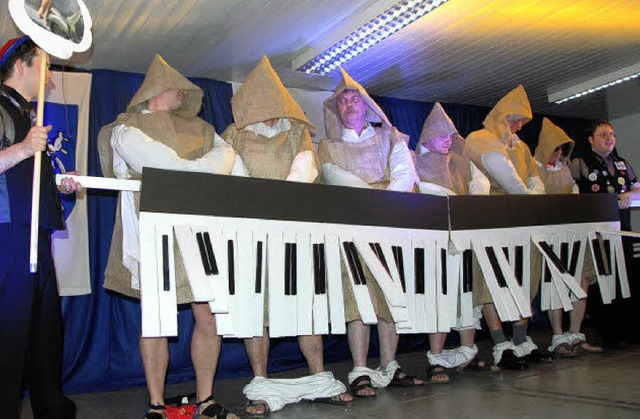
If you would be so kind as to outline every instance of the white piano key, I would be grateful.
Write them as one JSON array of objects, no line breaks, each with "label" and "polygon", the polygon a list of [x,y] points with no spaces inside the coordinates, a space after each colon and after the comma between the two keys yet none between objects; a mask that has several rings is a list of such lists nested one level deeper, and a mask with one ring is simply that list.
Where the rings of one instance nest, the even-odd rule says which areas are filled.
[{"label": "white piano key", "polygon": [[[326,250],[327,246],[323,234],[315,232],[311,234],[311,241],[312,263],[311,265],[312,273],[311,283],[314,288],[313,297],[313,334],[329,334],[329,311],[328,286],[327,278],[328,274]],[[324,276],[320,281],[324,281],[325,293],[315,293],[315,269],[314,264],[316,261],[316,257],[314,257],[313,248],[314,245],[322,245],[324,249],[324,260],[319,263],[324,263]],[[318,258],[322,257],[322,255],[318,254]],[[339,257],[338,259],[338,265],[340,262]],[[319,286],[323,286],[321,283]]]},{"label": "white piano key", "polygon": [[422,304],[418,304],[419,299],[416,295],[415,290],[416,284],[415,271],[414,248],[420,246],[414,245],[410,240],[401,242],[405,279],[405,290],[410,327],[397,327],[396,330],[399,333],[426,333],[426,321],[423,298]]},{"label": "white piano key", "polygon": [[615,253],[615,265],[612,264],[618,271],[619,280],[620,284],[621,294],[623,298],[631,298],[630,289],[629,285],[623,246],[622,240],[622,236],[609,236],[610,239],[614,247],[615,252],[611,252],[613,256]]},{"label": "white piano key", "polygon": [[448,324],[447,329],[449,330],[456,325],[456,321],[459,316],[459,300],[461,292],[460,283],[461,266],[459,258],[460,254],[451,254],[447,249],[447,273],[448,271],[447,280],[447,299],[446,297]]},{"label": "white piano key", "polygon": [[326,268],[327,272],[327,295],[329,306],[329,317],[331,325],[331,334],[346,334],[346,325],[344,308],[343,283],[341,271],[341,251],[338,236],[331,234],[325,234],[325,241]]},{"label": "white piano key", "polygon": [[[601,297],[604,304],[610,304],[615,297],[615,284],[613,280],[612,275],[601,274],[598,265],[598,261],[596,257],[596,251],[594,248],[594,241],[598,240],[598,236],[597,236],[595,231],[591,231],[593,232],[589,232],[589,246],[591,250],[591,254],[595,269],[600,290]],[[602,251],[604,251],[604,246],[602,246]]]},{"label": "white piano key", "polygon": [[[462,328],[463,327],[468,327],[474,325],[473,308],[473,290],[465,292],[464,289],[464,252],[457,254],[451,255],[451,258],[460,266],[458,278],[460,294],[460,311],[459,315]],[[468,273],[473,277],[473,270],[471,266]],[[472,286],[473,281],[472,279],[471,284]]]},{"label": "white piano key", "polygon": [[[529,299],[529,295],[525,295],[522,287],[518,283],[514,273],[514,268],[506,258],[505,254],[500,249],[496,249],[495,254],[507,284],[507,287],[515,304],[519,312],[522,317],[531,317],[532,313]],[[515,265],[515,253],[511,257],[511,261],[513,261],[513,265]]]},{"label": "white piano key", "polygon": [[185,225],[176,225],[173,227],[178,246],[183,262],[193,296],[195,302],[206,302],[215,300],[214,287],[214,279],[212,274],[207,275],[204,268],[199,246],[196,239],[196,234],[201,234],[206,230],[202,227]]},{"label": "white piano key", "polygon": [[[236,314],[234,318],[236,328],[235,332],[236,336],[241,337],[262,336],[262,322],[258,321],[256,326],[256,314],[262,314],[253,309],[255,301],[255,256],[253,236],[251,225],[249,224],[235,229],[235,240],[233,232],[229,230],[224,231],[228,241],[233,238],[234,244],[234,260],[235,264],[234,271],[235,294],[232,298]],[[247,310],[250,306],[252,310]]]},{"label": "white piano key", "polygon": [[370,325],[377,324],[377,317],[373,306],[371,297],[366,284],[356,284],[353,273],[350,268],[348,257],[344,248],[344,243],[354,240],[350,237],[340,236],[339,240],[340,244],[340,252],[348,274],[349,280],[360,315],[362,322]]},{"label": "white piano key", "polygon": [[437,283],[439,280],[437,267],[439,263],[437,250],[439,247],[436,242],[423,242],[425,257],[425,267],[424,271],[425,291],[424,297],[420,299],[419,303],[425,311],[425,318],[426,322],[425,326],[427,333],[436,333],[438,329],[437,288]]},{"label": "white piano key", "polygon": [[[252,291],[251,305],[253,314],[253,332],[254,336],[262,335],[264,326],[264,314],[265,292],[267,281],[267,270],[268,238],[267,233],[256,226],[253,232],[253,237],[251,267],[252,265],[251,283],[253,284]],[[262,243],[262,263],[258,267],[258,243]],[[260,289],[257,293],[256,286],[258,271],[260,276]]]},{"label": "white piano key", "polygon": [[551,274],[551,278],[553,286],[549,290],[551,298],[550,305],[550,309],[558,309],[562,308],[566,311],[571,311],[573,308],[569,295],[569,289],[578,296],[584,296],[584,293],[580,286],[568,272],[561,272],[559,268],[554,264],[550,256],[544,250],[541,243],[545,242],[552,247],[550,248],[559,260],[561,247],[559,235],[555,235],[551,237],[539,235],[532,235],[531,238],[534,244],[539,250],[543,257]]},{"label": "white piano key", "polygon": [[313,255],[311,245],[310,235],[307,233],[298,232],[295,239],[297,254],[297,278],[296,282],[297,286],[296,305],[297,303],[297,331],[296,335],[309,335],[313,334],[313,308],[314,290],[313,267]]},{"label": "white piano key", "polygon": [[541,263],[542,267],[541,274],[542,276],[540,282],[540,293],[541,307],[541,311],[548,311],[551,307],[551,294],[553,286],[552,282],[547,282],[545,281],[547,265],[545,258],[541,258]]},{"label": "white piano key", "polygon": [[269,333],[271,337],[294,336],[297,329],[297,306],[295,300],[295,296],[285,294],[285,251],[287,240],[293,241],[289,234],[286,239],[283,231],[270,231],[268,235],[268,285],[269,317]]},{"label": "white piano key", "polygon": [[235,337],[237,328],[234,317],[237,313],[234,302],[235,296],[230,295],[229,284],[229,273],[227,249],[227,238],[221,229],[207,226],[207,231],[209,232],[218,266],[220,281],[216,281],[216,295],[222,296],[209,303],[211,311],[215,314],[217,331],[218,334],[225,337]]}]

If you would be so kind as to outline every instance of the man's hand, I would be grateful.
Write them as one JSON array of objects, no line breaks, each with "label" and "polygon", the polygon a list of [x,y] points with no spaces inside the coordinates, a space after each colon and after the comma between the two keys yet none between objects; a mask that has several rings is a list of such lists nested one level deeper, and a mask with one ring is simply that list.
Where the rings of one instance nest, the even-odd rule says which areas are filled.
[{"label": "man's hand", "polygon": [[[61,180],[61,184],[58,186],[58,190],[62,193],[69,194],[82,191],[83,189],[82,185],[71,178],[67,177],[63,177]],[[72,172],[67,172],[64,174],[77,176],[81,174],[77,171]]]},{"label": "man's hand", "polygon": [[36,152],[45,150],[47,145],[47,134],[52,129],[51,125],[44,127],[32,127],[23,141],[17,144],[20,148],[23,159],[25,159],[33,156]]},{"label": "man's hand", "polygon": [[619,201],[619,209],[626,209],[630,207],[633,199],[635,195],[631,192],[626,192],[618,195]]}]

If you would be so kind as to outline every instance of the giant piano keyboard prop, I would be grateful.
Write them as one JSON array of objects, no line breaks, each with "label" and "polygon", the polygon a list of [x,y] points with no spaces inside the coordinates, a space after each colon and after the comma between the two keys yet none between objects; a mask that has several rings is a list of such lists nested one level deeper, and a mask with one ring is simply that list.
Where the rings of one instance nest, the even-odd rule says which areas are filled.
[{"label": "giant piano keyboard prop", "polygon": [[447,282],[449,269],[459,269],[448,257],[449,224],[446,198],[426,195],[194,173],[181,173],[145,168],[141,187],[140,220],[142,321],[143,337],[177,335],[177,309],[173,260],[174,242],[183,259],[194,296],[199,301],[209,301],[217,320],[218,332],[224,336],[243,337],[262,336],[263,326],[267,320],[271,337],[334,333],[345,334],[345,319],[341,262],[345,266],[362,320],[370,325],[377,322],[363,267],[368,267],[382,291],[398,330],[406,333],[446,330],[455,323],[458,286]]},{"label": "giant piano keyboard prop", "polygon": [[517,196],[513,195],[482,197],[474,196],[452,197],[449,202],[451,225],[451,239],[455,248],[460,252],[460,270],[464,288],[461,299],[462,324],[469,324],[472,307],[471,294],[466,293],[471,283],[470,257],[472,252],[476,257],[500,318],[505,322],[531,316],[530,297],[531,272],[537,271],[531,265],[531,252],[535,247],[542,255],[542,278],[540,286],[542,309],[557,308],[572,309],[571,301],[587,297],[579,285],[585,254],[593,259],[603,300],[607,304],[615,297],[616,279],[620,282],[622,297],[630,297],[622,244],[620,236],[598,233],[602,231],[619,230],[618,202],[615,195],[605,194],[574,195]]}]

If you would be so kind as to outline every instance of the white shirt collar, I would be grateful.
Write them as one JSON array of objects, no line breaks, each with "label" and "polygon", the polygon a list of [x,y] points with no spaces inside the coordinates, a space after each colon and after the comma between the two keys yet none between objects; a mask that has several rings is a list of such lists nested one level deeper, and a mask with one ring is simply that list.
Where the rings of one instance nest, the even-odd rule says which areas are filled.
[{"label": "white shirt collar", "polygon": [[356,131],[352,129],[346,128],[343,124],[342,129],[342,140],[346,142],[354,142],[352,143],[363,141],[374,136],[376,134],[374,129],[370,124],[365,128],[359,136]]},{"label": "white shirt collar", "polygon": [[246,129],[255,133],[255,134],[265,136],[263,137],[271,138],[283,132],[285,132],[291,129],[291,125],[290,121],[286,118],[280,118],[274,126],[270,127],[263,122],[259,122],[247,125],[245,128]]},{"label": "white shirt collar", "polygon": [[562,162],[562,161],[559,160],[553,165],[542,163],[536,160],[536,162],[539,167],[544,169],[548,171],[557,171],[561,170],[564,166]]}]

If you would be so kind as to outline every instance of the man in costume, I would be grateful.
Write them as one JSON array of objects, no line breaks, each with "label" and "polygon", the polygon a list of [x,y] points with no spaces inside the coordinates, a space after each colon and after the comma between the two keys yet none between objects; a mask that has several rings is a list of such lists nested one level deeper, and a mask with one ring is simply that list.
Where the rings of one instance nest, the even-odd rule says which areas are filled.
[{"label": "man in costume", "polygon": [[[616,139],[613,127],[609,121],[596,121],[590,131],[588,138],[591,149],[585,156],[573,159],[570,165],[571,171],[581,193],[614,193],[618,195],[621,230],[626,231],[631,230],[631,213],[630,206],[632,201],[640,199],[640,184],[634,170],[626,159],[619,156],[615,148],[616,144]],[[637,297],[636,281],[630,281],[631,293],[631,300],[617,300],[606,306],[592,300],[589,305],[605,347],[616,347],[623,340],[640,336],[640,331],[635,321],[631,320],[637,316],[637,311],[633,307]],[[630,240],[624,239],[626,259],[631,261]]]},{"label": "man in costume", "polygon": [[[415,152],[415,166],[419,181],[419,191],[423,193],[446,196],[451,195],[488,195],[490,190],[490,182],[466,156],[464,140],[459,134],[455,126],[440,104],[436,103],[425,122]],[[453,349],[444,349],[447,333],[442,332],[429,334],[430,351],[426,354],[431,368],[430,383],[447,383],[451,381],[446,369],[465,367],[476,360],[478,349],[474,342],[476,329],[480,329],[481,306],[474,308],[474,318],[475,324],[469,327],[456,327],[460,334],[460,347]]]},{"label": "man in costume", "polygon": [[[472,161],[491,181],[491,194],[544,194],[544,186],[539,176],[536,164],[527,145],[515,134],[533,117],[526,93],[522,86],[518,86],[499,101],[483,121],[484,129],[472,132],[467,138],[467,152]],[[521,369],[526,367],[526,359],[540,361],[540,354],[536,346],[527,335],[527,319],[521,319],[513,324],[513,341],[507,341],[503,331],[501,321],[493,304],[492,299],[484,280],[476,281],[474,276],[474,305],[484,304],[483,313],[494,342],[493,356],[495,364],[510,369]],[[540,276],[532,272],[531,277],[531,294],[536,295]],[[531,267],[536,264],[532,261]]]},{"label": "man in costume", "polygon": [[[140,179],[143,166],[175,170],[229,174],[232,169],[235,153],[215,132],[213,127],[196,116],[202,104],[203,92],[164,61],[160,56],[156,55],[147,72],[145,79],[126,110],[111,124],[101,130],[98,141],[102,170],[105,176],[127,179]],[[212,399],[213,383],[220,351],[221,340],[216,331],[215,319],[207,303],[195,303],[187,279],[180,252],[175,251],[176,281],[178,304],[190,304],[195,320],[191,348],[191,354],[196,376],[197,395],[200,417],[205,418],[233,416]],[[105,288],[139,299],[139,260],[138,221],[139,193],[121,191],[109,259],[105,272]],[[140,338],[140,347],[150,399],[150,404],[145,417],[149,419],[164,418],[164,385],[169,358],[167,338]]]},{"label": "man in costume", "polygon": [[[34,127],[35,115],[30,101],[37,97],[40,77],[41,59],[40,50],[32,40],[26,36],[8,41],[0,51],[0,184],[0,318],[2,322],[0,329],[0,402],[6,418],[19,419],[23,385],[29,389],[32,409],[36,418],[75,419],[76,406],[62,392],[62,374],[63,325],[55,272],[51,249],[51,232],[65,227],[49,155],[42,153],[41,167],[37,273],[31,274],[29,270],[31,205],[34,158],[35,153],[46,149],[48,133],[53,127]],[[70,193],[81,190],[78,184],[67,178],[60,187],[60,191]],[[45,81],[51,78],[46,70]]]},{"label": "man in costume", "polygon": [[[324,101],[325,126],[328,138],[320,141],[319,148],[322,174],[327,184],[408,192],[413,191],[417,179],[412,157],[405,141],[409,138],[393,127],[379,106],[371,99],[366,90],[341,69],[343,79],[331,97]],[[354,395],[358,397],[371,397],[377,395],[374,387],[382,388],[388,385],[421,385],[425,383],[404,373],[395,359],[398,337],[389,309],[381,290],[364,265],[365,273],[371,280],[366,280],[378,320],[377,326],[380,344],[380,367],[375,370],[367,368],[367,356],[369,344],[370,327],[362,322],[349,282],[345,266],[343,265],[343,287],[348,339],[354,366],[348,377]],[[372,123],[380,123],[381,127],[373,127]]]},{"label": "man in costume", "polygon": [[[578,194],[579,190],[571,174],[568,164],[575,142],[560,128],[551,122],[548,118],[544,118],[543,123],[534,157],[538,166],[540,176],[545,186],[546,194]],[[585,315],[587,298],[573,302],[573,309],[570,313],[570,326],[568,332],[563,332],[563,309],[549,309],[548,314],[552,329],[553,335],[549,351],[560,357],[571,357],[576,355],[580,352],[593,353],[603,352],[601,347],[587,343],[585,335],[579,331]],[[586,251],[584,264],[580,284],[586,294],[589,286],[597,280],[591,256]]]},{"label": "man in costume", "polygon": [[[258,64],[247,77],[232,99],[232,110],[235,122],[226,129],[222,136],[237,152],[236,161],[232,174],[237,175],[309,183],[315,182],[318,176],[318,158],[311,141],[310,131],[315,129],[308,121],[303,111],[281,82],[267,58],[263,56]],[[245,339],[245,345],[254,376],[253,380],[245,387],[244,393],[249,401],[244,412],[253,417],[261,417],[269,412],[281,409],[284,405],[305,399],[338,404],[352,403],[352,397],[345,392],[345,386],[333,377],[332,373],[324,370],[322,335],[299,336],[298,341],[309,368],[310,376],[291,380],[267,378],[267,367],[269,348],[268,323],[265,319],[264,335]],[[268,315],[268,302],[265,298],[265,318]]]}]

